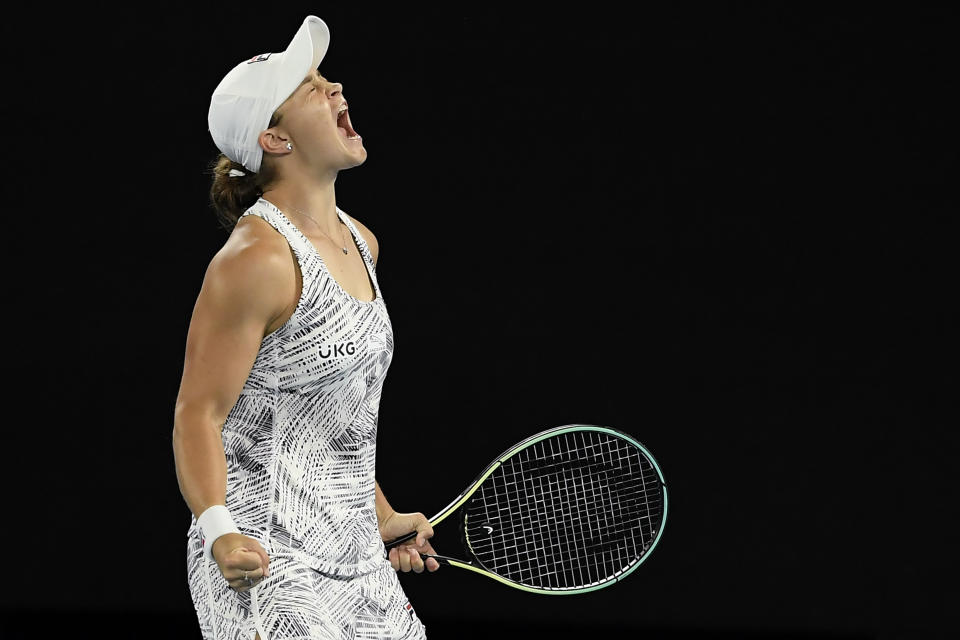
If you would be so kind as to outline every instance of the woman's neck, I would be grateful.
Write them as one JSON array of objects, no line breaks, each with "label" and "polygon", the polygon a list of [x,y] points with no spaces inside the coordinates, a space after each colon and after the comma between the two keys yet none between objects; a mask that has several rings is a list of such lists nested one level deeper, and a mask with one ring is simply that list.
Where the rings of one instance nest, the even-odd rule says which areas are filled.
[{"label": "woman's neck", "polygon": [[336,209],[336,200],[334,182],[332,181],[320,185],[305,181],[287,181],[275,183],[263,193],[263,198],[269,201],[286,214],[290,212],[292,218],[300,225],[314,226],[327,235],[338,233],[339,219]]}]

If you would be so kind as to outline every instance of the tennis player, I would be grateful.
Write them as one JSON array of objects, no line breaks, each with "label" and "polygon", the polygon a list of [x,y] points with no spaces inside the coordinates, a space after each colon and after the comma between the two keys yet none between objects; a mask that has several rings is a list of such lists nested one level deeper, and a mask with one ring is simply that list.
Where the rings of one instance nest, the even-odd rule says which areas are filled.
[{"label": "tennis player", "polygon": [[[192,513],[188,536],[188,583],[205,640],[273,640],[311,638],[425,639],[425,632],[398,580],[397,571],[436,571],[435,559],[421,560],[420,552],[432,553],[432,529],[423,513],[395,513],[375,480],[376,437],[381,390],[393,353],[393,333],[375,271],[379,243],[369,229],[337,206],[334,186],[339,171],[362,165],[368,154],[352,125],[343,88],[316,71],[331,41],[326,23],[308,15],[284,52],[256,55],[231,69],[213,92],[208,113],[209,132],[221,153],[214,169],[211,199],[230,236],[208,265],[188,330],[183,376],[176,405],[173,444],[179,487]],[[416,537],[387,556],[383,542],[416,531]]]}]

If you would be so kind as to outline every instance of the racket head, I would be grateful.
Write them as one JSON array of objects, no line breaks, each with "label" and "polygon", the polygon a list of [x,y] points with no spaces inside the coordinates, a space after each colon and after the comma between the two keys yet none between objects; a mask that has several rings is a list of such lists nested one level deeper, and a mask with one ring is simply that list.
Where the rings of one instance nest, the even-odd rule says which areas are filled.
[{"label": "racket head", "polygon": [[574,424],[553,428],[532,436],[504,451],[478,478],[459,512],[462,541],[472,560],[462,567],[479,571],[521,590],[561,595],[588,592],[615,584],[629,575],[649,557],[662,536],[667,517],[667,489],[663,473],[650,451],[630,435],[606,426]]}]

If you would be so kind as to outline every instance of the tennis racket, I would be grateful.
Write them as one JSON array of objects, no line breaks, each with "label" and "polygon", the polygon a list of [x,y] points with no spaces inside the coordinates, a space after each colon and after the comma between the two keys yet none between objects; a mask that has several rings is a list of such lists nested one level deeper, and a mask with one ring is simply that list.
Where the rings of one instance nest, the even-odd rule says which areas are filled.
[{"label": "tennis racket", "polygon": [[[663,533],[667,511],[667,489],[661,470],[648,450],[629,435],[604,426],[567,425],[540,432],[514,445],[493,461],[456,499],[429,520],[433,528],[450,517],[458,523],[465,559],[421,553],[421,558],[434,558],[439,563],[473,571],[524,591],[549,594],[574,594],[594,591],[624,579],[649,557]],[[384,544],[388,549],[416,536],[416,531]]]}]

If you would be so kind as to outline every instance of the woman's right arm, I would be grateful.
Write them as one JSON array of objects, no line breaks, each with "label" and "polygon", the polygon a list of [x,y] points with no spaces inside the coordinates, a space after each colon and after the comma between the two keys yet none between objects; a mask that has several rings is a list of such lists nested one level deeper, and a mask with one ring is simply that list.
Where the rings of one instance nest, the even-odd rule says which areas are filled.
[{"label": "woman's right arm", "polygon": [[240,222],[225,245],[210,262],[194,308],[187,335],[184,367],[174,415],[173,446],[178,483],[183,497],[197,519],[209,506],[225,504],[227,469],[221,434],[223,424],[239,396],[258,353],[261,342],[270,324],[296,304],[296,271],[287,241],[262,221]]}]

